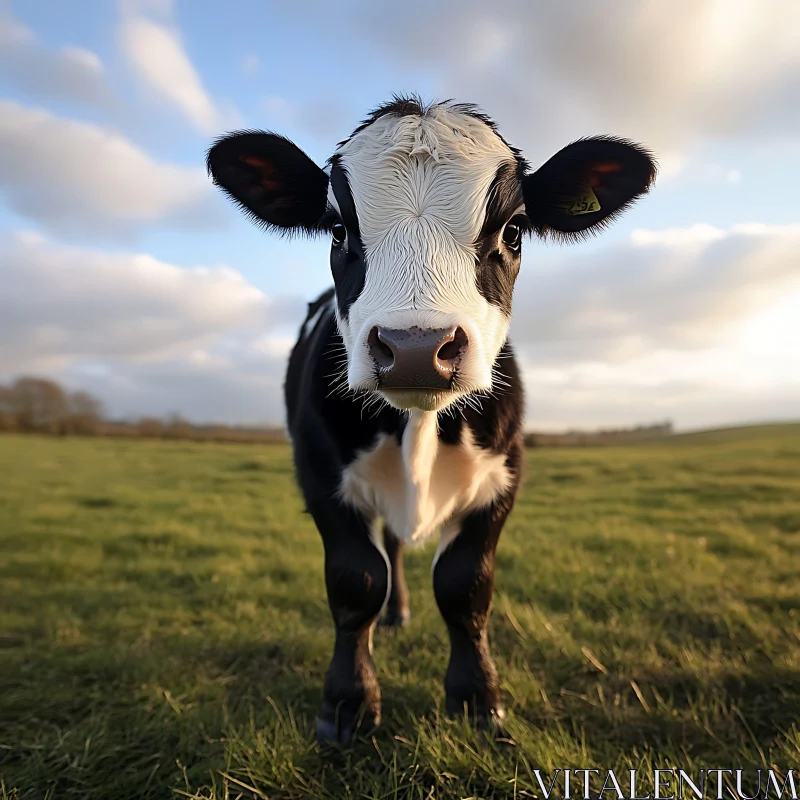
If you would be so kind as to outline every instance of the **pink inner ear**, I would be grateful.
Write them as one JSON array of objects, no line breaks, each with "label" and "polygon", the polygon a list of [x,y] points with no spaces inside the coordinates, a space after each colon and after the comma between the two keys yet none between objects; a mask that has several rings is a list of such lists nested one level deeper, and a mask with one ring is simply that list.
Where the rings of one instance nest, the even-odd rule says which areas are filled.
[{"label": "pink inner ear", "polygon": [[601,185],[604,181],[604,176],[610,173],[618,172],[622,170],[622,165],[618,162],[596,162],[591,165],[588,172],[588,178],[590,186],[594,188]]},{"label": "pink inner ear", "polygon": [[246,163],[257,170],[259,174],[261,186],[268,191],[273,192],[280,192],[283,186],[278,179],[277,172],[274,166],[266,160],[256,156],[240,156],[240,160]]}]

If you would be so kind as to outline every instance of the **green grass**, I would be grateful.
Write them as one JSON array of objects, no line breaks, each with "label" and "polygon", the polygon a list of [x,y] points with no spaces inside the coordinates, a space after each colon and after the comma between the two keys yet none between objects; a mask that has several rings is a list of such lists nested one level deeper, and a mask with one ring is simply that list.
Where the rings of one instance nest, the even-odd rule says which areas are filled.
[{"label": "green grass", "polygon": [[514,744],[493,743],[442,715],[446,638],[430,589],[431,546],[408,553],[413,620],[407,631],[376,634],[375,657],[383,689],[385,726],[373,739],[344,750],[322,750],[313,742],[313,721],[332,645],[332,628],[324,594],[321,543],[293,485],[290,450],[279,447],[4,436],[0,442],[0,797],[55,798],[524,797],[539,793],[532,769],[597,767],[603,769],[798,767],[800,747],[800,425],[722,431],[627,448],[529,451],[524,491],[500,541],[491,638],[508,704]]}]

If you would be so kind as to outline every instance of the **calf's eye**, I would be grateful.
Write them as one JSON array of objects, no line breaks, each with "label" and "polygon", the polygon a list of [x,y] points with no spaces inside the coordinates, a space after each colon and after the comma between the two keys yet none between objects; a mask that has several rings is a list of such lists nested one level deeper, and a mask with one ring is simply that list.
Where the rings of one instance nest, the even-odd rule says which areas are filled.
[{"label": "calf's eye", "polygon": [[347,233],[344,225],[340,222],[335,222],[331,228],[332,242],[334,246],[340,246],[345,241]]},{"label": "calf's eye", "polygon": [[522,234],[521,228],[516,222],[511,221],[504,227],[502,238],[505,245],[510,249],[515,251],[520,249]]}]

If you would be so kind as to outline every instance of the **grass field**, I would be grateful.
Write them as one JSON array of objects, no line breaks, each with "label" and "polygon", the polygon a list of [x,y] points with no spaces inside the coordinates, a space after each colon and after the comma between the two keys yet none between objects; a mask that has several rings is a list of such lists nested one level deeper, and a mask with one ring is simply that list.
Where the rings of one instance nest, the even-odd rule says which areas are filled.
[{"label": "grass field", "polygon": [[322,751],[313,741],[313,721],[332,644],[332,627],[324,594],[321,544],[294,486],[287,447],[4,436],[0,445],[0,797],[39,798],[354,798],[523,797],[541,794],[531,770],[563,768],[797,768],[800,760],[800,430],[800,425],[743,429],[688,436],[635,447],[529,451],[525,487],[500,542],[491,637],[508,706],[514,743],[495,743],[442,716],[446,637],[430,589],[431,546],[407,554],[413,617],[408,630],[376,633],[375,657],[383,689],[385,726],[374,738],[350,749]]}]

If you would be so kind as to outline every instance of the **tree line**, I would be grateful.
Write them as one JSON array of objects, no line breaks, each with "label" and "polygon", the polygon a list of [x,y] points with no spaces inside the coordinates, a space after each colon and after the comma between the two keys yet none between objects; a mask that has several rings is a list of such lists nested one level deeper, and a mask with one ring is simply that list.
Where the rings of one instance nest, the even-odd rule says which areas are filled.
[{"label": "tree line", "polygon": [[524,443],[526,447],[593,446],[614,445],[644,441],[671,436],[674,432],[671,420],[651,425],[642,425],[630,428],[604,429],[589,432],[576,430],[571,430],[564,433],[547,433],[527,432],[524,437]]},{"label": "tree line", "polygon": [[86,391],[69,392],[53,380],[34,377],[20,377],[8,386],[0,385],[0,432],[35,433],[39,434],[160,438],[269,443],[287,441],[284,431],[278,428],[255,428],[218,425],[195,425],[186,420],[176,412],[163,419],[156,417],[143,417],[135,421],[112,420],[107,418],[102,402]]},{"label": "tree line", "polygon": [[0,430],[60,434],[95,434],[103,420],[103,406],[97,398],[84,391],[68,392],[54,381],[29,377],[21,377],[8,386],[0,386]]},{"label": "tree line", "polygon": [[[35,433],[57,435],[136,437],[236,442],[279,443],[288,441],[283,428],[269,428],[192,424],[176,412],[165,418],[143,417],[135,421],[118,421],[107,419],[101,402],[86,391],[69,392],[53,380],[34,377],[20,377],[8,386],[0,385],[0,432]],[[652,425],[592,432],[570,431],[563,433],[525,433],[526,447],[581,446],[609,445],[648,440],[673,435],[672,423],[668,421]]]}]

